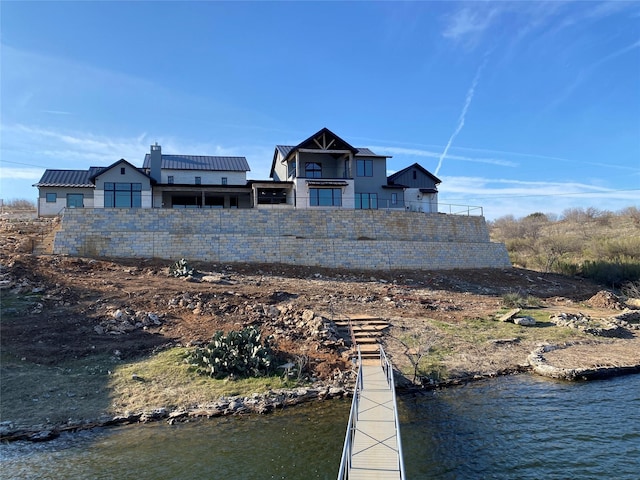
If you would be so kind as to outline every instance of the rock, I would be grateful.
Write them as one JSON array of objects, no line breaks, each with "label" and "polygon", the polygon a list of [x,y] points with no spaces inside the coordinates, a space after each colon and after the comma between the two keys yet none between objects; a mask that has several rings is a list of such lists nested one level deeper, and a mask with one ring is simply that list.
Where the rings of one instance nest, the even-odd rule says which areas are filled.
[{"label": "rock", "polygon": [[518,314],[521,310],[520,308],[515,308],[517,309],[513,309],[499,317],[498,320],[502,322],[506,322],[511,321],[514,316]]},{"label": "rock", "polygon": [[302,314],[302,319],[304,322],[308,322],[312,320],[314,318],[315,314],[312,310],[304,310]]},{"label": "rock", "polygon": [[527,326],[533,326],[536,324],[536,320],[534,318],[529,316],[524,316],[526,317],[517,317],[513,319],[513,321],[516,325]]}]

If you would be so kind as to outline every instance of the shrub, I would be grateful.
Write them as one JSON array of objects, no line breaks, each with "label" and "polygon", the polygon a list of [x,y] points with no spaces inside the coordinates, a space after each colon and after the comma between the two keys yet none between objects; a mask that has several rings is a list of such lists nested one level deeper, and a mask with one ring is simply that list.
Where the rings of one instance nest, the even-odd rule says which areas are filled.
[{"label": "shrub", "polygon": [[581,275],[601,283],[609,285],[615,288],[627,282],[635,282],[640,280],[640,263],[619,261],[617,262],[595,261],[585,261],[581,267]]},{"label": "shrub", "polygon": [[198,373],[216,378],[223,378],[231,375],[241,377],[257,377],[269,374],[275,358],[272,345],[274,339],[270,336],[261,341],[261,333],[255,327],[249,327],[239,331],[231,331],[226,335],[221,331],[217,331],[208,345],[204,347],[199,347],[187,356],[186,360]]},{"label": "shrub", "polygon": [[193,275],[195,271],[188,263],[186,259],[182,258],[171,266],[169,270],[169,275],[176,277],[184,277]]},{"label": "shrub", "polygon": [[519,293],[506,293],[502,297],[503,304],[507,307],[512,308],[517,308],[538,307],[541,305],[541,301],[536,297],[528,295],[526,297]]}]

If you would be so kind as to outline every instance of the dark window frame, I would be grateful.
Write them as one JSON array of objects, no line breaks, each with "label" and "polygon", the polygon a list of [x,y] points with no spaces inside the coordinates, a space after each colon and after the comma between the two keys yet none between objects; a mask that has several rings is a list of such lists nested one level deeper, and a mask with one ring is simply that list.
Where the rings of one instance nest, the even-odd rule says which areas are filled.
[{"label": "dark window frame", "polygon": [[355,209],[365,209],[378,210],[378,197],[377,193],[355,193]]},{"label": "dark window frame", "polygon": [[104,208],[141,208],[142,188],[142,183],[137,183],[105,182],[104,187]]},{"label": "dark window frame", "polygon": [[46,203],[56,203],[57,201],[57,193],[53,192],[49,193],[46,193],[45,197],[46,201]]},{"label": "dark window frame", "polygon": [[356,159],[356,173],[358,177],[373,177],[373,159]]},{"label": "dark window frame", "polygon": [[322,178],[322,164],[318,162],[305,162],[305,178]]},{"label": "dark window frame", "polygon": [[[312,207],[323,207],[327,206],[332,207],[342,207],[342,188],[309,188],[309,205]],[[328,195],[329,191],[331,195]]]}]

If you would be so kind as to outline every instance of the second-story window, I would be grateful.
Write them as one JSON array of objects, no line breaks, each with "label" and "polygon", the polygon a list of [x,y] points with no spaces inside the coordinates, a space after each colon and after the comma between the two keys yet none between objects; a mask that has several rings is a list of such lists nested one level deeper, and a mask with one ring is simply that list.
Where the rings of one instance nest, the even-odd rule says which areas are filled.
[{"label": "second-story window", "polygon": [[368,177],[373,176],[373,161],[370,159],[357,159],[356,164],[357,176],[362,177]]},{"label": "second-story window", "polygon": [[222,185],[227,185],[228,183],[228,178],[226,177],[222,177],[221,182]]},{"label": "second-story window", "polygon": [[314,162],[307,162],[305,165],[305,174],[306,178],[322,178],[322,168],[320,163]]},{"label": "second-story window", "polygon": [[168,184],[173,184],[174,182],[174,177],[175,176],[172,175],[168,176],[167,180]]},{"label": "second-story window", "polygon": [[201,183],[201,178],[200,176],[196,176],[195,179],[195,183],[196,185],[200,185]]},{"label": "second-story window", "polygon": [[125,167],[121,167],[120,171],[121,175],[125,175],[126,173]]}]

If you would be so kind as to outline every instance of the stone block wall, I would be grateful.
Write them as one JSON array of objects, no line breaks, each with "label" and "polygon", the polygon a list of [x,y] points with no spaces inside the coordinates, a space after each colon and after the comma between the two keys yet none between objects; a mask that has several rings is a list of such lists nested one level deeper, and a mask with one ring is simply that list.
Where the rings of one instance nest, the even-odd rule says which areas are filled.
[{"label": "stone block wall", "polygon": [[100,209],[74,209],[65,211],[54,244],[54,253],[77,256],[100,257],[186,259],[191,261],[277,263],[327,267],[386,270],[397,269],[505,268],[511,267],[505,245],[491,242],[484,217],[374,210],[248,210]]}]

